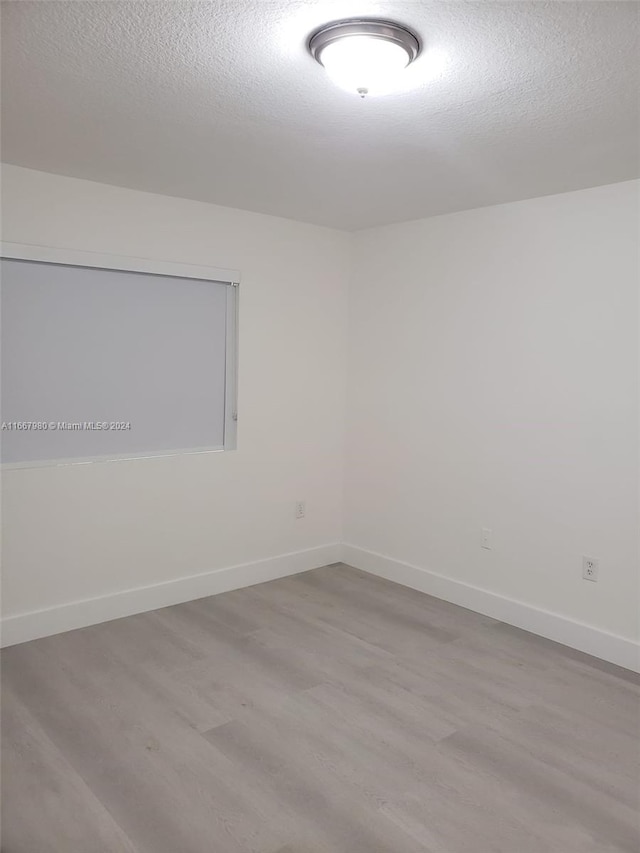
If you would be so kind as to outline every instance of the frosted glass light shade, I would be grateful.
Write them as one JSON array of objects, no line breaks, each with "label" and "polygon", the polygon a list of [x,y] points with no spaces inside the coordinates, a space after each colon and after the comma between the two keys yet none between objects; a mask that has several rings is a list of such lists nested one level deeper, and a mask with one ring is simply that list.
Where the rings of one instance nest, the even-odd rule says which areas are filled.
[{"label": "frosted glass light shade", "polygon": [[404,49],[398,44],[378,38],[364,35],[348,37],[334,42],[326,46],[321,53],[320,59],[328,74],[337,85],[344,89],[362,95],[380,95],[392,91],[402,70],[409,64],[410,58]]}]

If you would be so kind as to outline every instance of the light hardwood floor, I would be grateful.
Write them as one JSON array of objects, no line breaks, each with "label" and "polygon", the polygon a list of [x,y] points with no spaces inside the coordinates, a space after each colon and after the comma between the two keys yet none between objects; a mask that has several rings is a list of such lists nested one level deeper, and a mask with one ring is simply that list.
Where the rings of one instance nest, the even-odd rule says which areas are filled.
[{"label": "light hardwood floor", "polygon": [[638,853],[640,686],[631,673],[436,599],[338,564],[281,580],[12,647],[3,653],[3,853],[415,853]]}]

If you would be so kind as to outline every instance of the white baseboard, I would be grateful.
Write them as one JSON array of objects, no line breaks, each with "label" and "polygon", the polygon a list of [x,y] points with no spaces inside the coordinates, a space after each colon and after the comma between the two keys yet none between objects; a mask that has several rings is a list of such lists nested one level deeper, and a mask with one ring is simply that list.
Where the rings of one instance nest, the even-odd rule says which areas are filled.
[{"label": "white baseboard", "polygon": [[8,616],[1,620],[1,634],[3,647],[63,632],[277,579],[341,561],[360,569],[469,609],[634,671],[640,672],[640,644],[628,639],[500,595],[352,545],[333,544],[138,588],[130,589],[96,598],[77,601],[51,608]]},{"label": "white baseboard", "polygon": [[342,560],[348,565],[439,598],[525,630],[636,672],[640,672],[640,644],[634,641],[532,606],[379,554],[346,543],[342,548]]},{"label": "white baseboard", "polygon": [[341,560],[341,546],[337,543],[303,551],[286,554],[249,563],[195,575],[149,586],[130,589],[96,598],[77,601],[51,608],[8,616],[2,619],[1,626],[2,646],[4,647],[103,622],[257,584],[321,567]]}]

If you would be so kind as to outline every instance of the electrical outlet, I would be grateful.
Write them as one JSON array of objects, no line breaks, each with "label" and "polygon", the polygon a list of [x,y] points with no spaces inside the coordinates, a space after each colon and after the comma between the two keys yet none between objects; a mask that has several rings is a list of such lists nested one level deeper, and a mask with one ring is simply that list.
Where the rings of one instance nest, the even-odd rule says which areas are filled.
[{"label": "electrical outlet", "polygon": [[295,517],[298,519],[304,518],[306,514],[306,507],[304,501],[298,501],[295,506]]},{"label": "electrical outlet", "polygon": [[593,582],[598,582],[599,561],[594,558],[583,556],[582,561],[583,566],[582,575],[583,579]]},{"label": "electrical outlet", "polygon": [[481,537],[481,548],[488,550],[492,550],[492,530],[487,528],[482,528]]}]

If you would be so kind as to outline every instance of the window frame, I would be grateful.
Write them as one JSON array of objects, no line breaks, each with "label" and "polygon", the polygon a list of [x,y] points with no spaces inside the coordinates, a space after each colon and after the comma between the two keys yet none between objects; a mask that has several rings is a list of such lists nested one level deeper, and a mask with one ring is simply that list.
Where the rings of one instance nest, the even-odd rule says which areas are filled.
[{"label": "window frame", "polygon": [[226,309],[224,430],[223,446],[215,446],[147,452],[1,463],[2,470],[54,467],[157,458],[221,452],[237,449],[238,347],[240,273],[235,270],[185,263],[130,256],[125,256],[48,246],[2,241],[0,245],[0,259],[79,267],[198,280],[227,286]]}]

